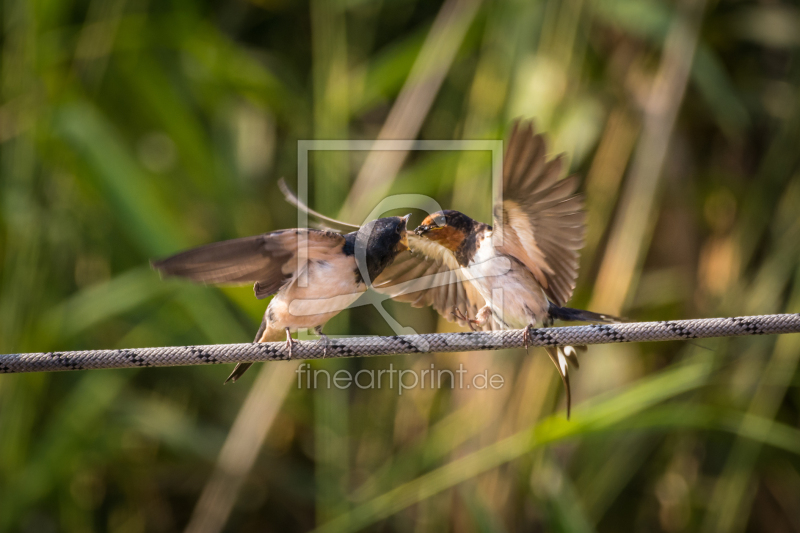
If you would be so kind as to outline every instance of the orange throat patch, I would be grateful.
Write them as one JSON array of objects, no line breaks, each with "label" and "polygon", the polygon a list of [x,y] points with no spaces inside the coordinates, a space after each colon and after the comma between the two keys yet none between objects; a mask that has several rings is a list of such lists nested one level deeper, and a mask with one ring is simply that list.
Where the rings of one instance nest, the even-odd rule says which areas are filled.
[{"label": "orange throat patch", "polygon": [[463,231],[451,226],[445,225],[428,231],[424,235],[424,237],[441,245],[454,252],[461,246],[466,237]]}]

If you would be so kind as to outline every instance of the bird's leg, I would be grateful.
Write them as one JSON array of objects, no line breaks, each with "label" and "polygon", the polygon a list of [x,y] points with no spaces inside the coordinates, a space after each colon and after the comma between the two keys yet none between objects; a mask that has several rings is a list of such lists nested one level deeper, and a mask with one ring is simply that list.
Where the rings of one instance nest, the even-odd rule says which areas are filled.
[{"label": "bird's leg", "polygon": [[523,331],[523,343],[526,350],[527,350],[532,341],[531,329],[534,329],[534,325],[533,324],[529,324]]},{"label": "bird's leg", "polygon": [[288,349],[289,355],[289,359],[292,359],[293,351],[293,347],[296,341],[292,338],[290,329],[291,328],[287,327],[285,329],[287,338],[286,343],[286,345]]},{"label": "bird's leg", "polygon": [[324,342],[323,353],[323,357],[324,359],[327,355],[328,348],[330,344],[330,340],[328,336],[322,333],[323,326],[321,325],[314,328],[314,333],[320,337],[320,342]]},{"label": "bird's leg", "polygon": [[492,313],[491,308],[487,305],[478,311],[475,319],[470,319],[455,306],[453,310],[453,316],[459,320],[466,322],[472,331],[476,331],[484,326],[491,317]]},{"label": "bird's leg", "polygon": [[477,331],[473,324],[477,322],[476,320],[468,318],[467,316],[458,309],[458,307],[454,307],[452,314],[458,320],[466,322],[472,331]]}]

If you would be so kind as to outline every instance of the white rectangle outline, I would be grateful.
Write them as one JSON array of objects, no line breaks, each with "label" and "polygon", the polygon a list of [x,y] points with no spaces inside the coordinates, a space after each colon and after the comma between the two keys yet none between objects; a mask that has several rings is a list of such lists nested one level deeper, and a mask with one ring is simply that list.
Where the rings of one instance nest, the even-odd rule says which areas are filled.
[{"label": "white rectangle outline", "polygon": [[[492,216],[494,216],[494,206],[502,204],[503,198],[502,176],[503,172],[503,140],[406,140],[384,139],[382,140],[298,140],[298,162],[297,195],[302,202],[308,205],[308,155],[311,150],[326,151],[409,151],[415,150],[428,151],[491,151],[492,207]],[[306,287],[308,282],[304,267],[308,258],[308,241],[303,235],[299,235],[298,242],[298,283],[300,287]],[[499,227],[502,222],[501,217],[496,220],[492,241],[495,247],[502,246],[502,232]],[[308,213],[303,210],[298,210],[297,228],[308,228]]]}]

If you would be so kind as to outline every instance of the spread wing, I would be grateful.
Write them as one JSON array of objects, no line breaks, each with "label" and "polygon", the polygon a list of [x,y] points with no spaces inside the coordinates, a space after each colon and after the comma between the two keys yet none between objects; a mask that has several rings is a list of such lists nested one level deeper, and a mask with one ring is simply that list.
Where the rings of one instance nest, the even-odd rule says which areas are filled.
[{"label": "spread wing", "polygon": [[308,258],[312,260],[326,260],[341,252],[346,239],[338,233],[311,229],[294,229],[277,231],[256,236],[218,242],[186,251],[165,259],[153,262],[153,267],[165,277],[184,277],[197,282],[212,284],[235,284],[254,283],[254,290],[257,298],[264,298],[276,292],[298,271],[298,244],[301,239],[307,240]]},{"label": "spread wing", "polygon": [[535,134],[531,123],[516,121],[513,126],[503,165],[503,202],[494,207],[494,237],[503,243],[498,250],[517,259],[531,271],[551,301],[561,307],[570,299],[577,280],[579,251],[584,246],[585,232],[585,215],[582,196],[575,194],[578,184],[577,175],[559,180],[562,167],[562,155],[548,161],[546,157],[547,148],[543,136]]},{"label": "spread wing", "polygon": [[[454,317],[452,312],[456,307],[469,318],[474,318],[478,310],[485,305],[485,301],[470,282],[462,280],[458,263],[452,253],[446,248],[432,241],[409,234],[408,239],[410,249],[399,254],[391,265],[387,267],[377,278],[373,286],[375,290],[389,295],[395,300],[409,303],[414,307],[431,306],[450,322],[456,320],[461,326],[468,326],[465,322]],[[497,327],[492,319],[483,328],[488,330]]]},{"label": "spread wing", "polygon": [[[453,317],[453,311],[456,306],[466,317],[474,318],[478,310],[484,306],[485,302],[472,284],[461,279],[459,266],[452,252],[430,240],[421,238],[409,233],[408,238],[410,249],[397,255],[392,263],[374,280],[373,289],[389,295],[395,300],[409,303],[414,307],[431,306],[449,321],[457,320],[461,326],[466,327],[466,323]],[[335,231],[350,231],[359,230],[357,226],[328,217],[313,210],[302,202],[281,178],[279,185],[288,203],[316,218],[326,227],[331,228]],[[491,329],[496,327],[494,320],[489,320],[483,329]]]}]

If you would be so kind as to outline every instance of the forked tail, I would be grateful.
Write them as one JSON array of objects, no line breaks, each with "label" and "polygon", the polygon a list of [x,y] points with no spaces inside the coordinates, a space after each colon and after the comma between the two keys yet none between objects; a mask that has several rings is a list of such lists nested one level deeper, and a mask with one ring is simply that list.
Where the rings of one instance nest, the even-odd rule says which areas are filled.
[{"label": "forked tail", "polygon": [[548,311],[550,318],[565,321],[595,322],[606,323],[618,323],[625,322],[625,319],[611,315],[596,313],[590,311],[558,306],[550,302]]},{"label": "forked tail", "polygon": [[[567,419],[569,420],[571,409],[571,395],[568,371],[568,362],[578,369],[578,352],[586,352],[586,346],[561,346],[557,347],[547,346],[546,350],[562,379],[566,392]],[[615,323],[624,322],[624,319],[610,315],[602,314],[584,310],[558,306],[550,302],[548,312],[550,323],[554,320],[584,322]]]},{"label": "forked tail", "polygon": [[[282,339],[284,334],[282,329],[268,328],[266,318],[264,318],[253,342],[257,343],[262,342],[278,341]],[[231,382],[235,382],[251,367],[253,363],[238,363],[230,375],[225,381],[225,383]]]}]

